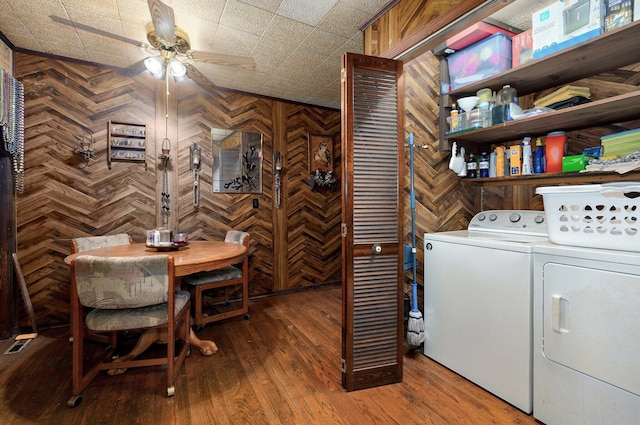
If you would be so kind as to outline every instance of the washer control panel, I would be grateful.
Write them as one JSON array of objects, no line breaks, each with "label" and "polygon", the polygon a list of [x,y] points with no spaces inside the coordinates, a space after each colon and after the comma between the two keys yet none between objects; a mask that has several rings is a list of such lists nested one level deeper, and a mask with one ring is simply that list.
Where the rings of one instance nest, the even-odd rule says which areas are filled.
[{"label": "washer control panel", "polygon": [[531,235],[548,236],[546,218],[544,211],[524,210],[488,210],[476,214],[472,219],[468,227],[469,231],[480,231],[510,233],[527,234]]}]

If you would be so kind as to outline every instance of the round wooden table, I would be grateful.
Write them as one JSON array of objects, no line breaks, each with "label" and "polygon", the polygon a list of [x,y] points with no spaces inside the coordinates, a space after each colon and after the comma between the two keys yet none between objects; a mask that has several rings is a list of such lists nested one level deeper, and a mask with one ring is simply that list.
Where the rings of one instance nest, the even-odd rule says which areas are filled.
[{"label": "round wooden table", "polygon": [[225,242],[199,241],[192,241],[188,245],[181,247],[177,250],[159,250],[155,248],[149,248],[143,243],[137,243],[99,248],[78,252],[65,257],[64,262],[69,265],[77,256],[82,255],[126,257],[165,254],[173,257],[176,277],[188,275],[202,271],[208,271],[217,269],[242,262],[247,254],[247,248],[240,244]]},{"label": "round wooden table", "polygon": [[[187,245],[175,250],[169,250],[150,248],[143,243],[137,243],[106,247],[82,251],[65,257],[64,262],[69,265],[80,255],[87,255],[111,257],[128,257],[165,254],[174,258],[174,273],[176,277],[188,275],[202,271],[208,271],[217,269],[242,262],[248,253],[246,247],[240,244],[225,242],[199,241],[192,241]],[[213,355],[218,349],[214,341],[200,340],[191,329],[190,334],[190,343],[198,348],[203,355]]]}]

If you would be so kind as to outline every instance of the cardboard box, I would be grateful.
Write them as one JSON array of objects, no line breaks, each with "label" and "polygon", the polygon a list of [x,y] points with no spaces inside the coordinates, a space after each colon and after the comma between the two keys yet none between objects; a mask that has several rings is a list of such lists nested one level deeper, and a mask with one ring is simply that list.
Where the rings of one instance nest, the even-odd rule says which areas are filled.
[{"label": "cardboard box", "polygon": [[579,171],[585,170],[586,166],[586,162],[585,155],[581,154],[582,155],[564,156],[562,160],[562,172],[566,172]]},{"label": "cardboard box", "polygon": [[515,145],[509,147],[510,159],[509,158],[510,174],[512,176],[521,174],[522,152],[522,145]]},{"label": "cardboard box", "polygon": [[603,0],[603,7],[604,29],[605,32],[610,31],[630,23],[634,20],[634,0]]},{"label": "cardboard box", "polygon": [[525,31],[512,37],[512,67],[514,68],[519,65],[524,64],[533,60],[533,45],[532,28]]},{"label": "cardboard box", "polygon": [[538,59],[576,44],[581,43],[599,35],[603,32],[603,15],[602,10],[603,0],[562,0],[536,12],[532,16],[532,26],[534,53],[534,59]]}]

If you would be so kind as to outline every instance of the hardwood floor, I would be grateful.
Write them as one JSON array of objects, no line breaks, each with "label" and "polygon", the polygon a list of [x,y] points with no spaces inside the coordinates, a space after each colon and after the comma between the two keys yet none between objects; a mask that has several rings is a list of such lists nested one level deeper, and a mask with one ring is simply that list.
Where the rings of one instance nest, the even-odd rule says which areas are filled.
[{"label": "hardwood floor", "polygon": [[66,404],[71,388],[71,350],[66,329],[46,331],[33,340],[17,354],[3,355],[14,340],[0,340],[0,422],[7,425],[42,424],[384,424],[537,424],[536,420],[417,352],[408,352],[404,358],[404,378],[403,383],[347,393],[341,388],[341,290],[338,285],[300,292],[250,300],[250,320],[235,319],[206,326],[198,335],[202,338],[215,340],[221,350],[213,357],[203,357],[196,349],[186,361],[177,380],[175,397],[164,397],[164,374],[152,368],[134,369],[114,378],[101,374],[84,391],[82,405],[70,409]]}]

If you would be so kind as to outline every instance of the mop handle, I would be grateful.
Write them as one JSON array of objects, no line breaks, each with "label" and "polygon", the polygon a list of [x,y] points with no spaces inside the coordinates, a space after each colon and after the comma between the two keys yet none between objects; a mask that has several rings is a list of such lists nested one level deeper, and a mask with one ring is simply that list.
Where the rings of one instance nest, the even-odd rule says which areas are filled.
[{"label": "mop handle", "polygon": [[412,250],[413,282],[416,283],[416,241],[415,218],[415,211],[416,203],[415,199],[414,176],[414,149],[415,151],[414,136],[412,132],[409,135],[410,161],[410,197],[412,232]]}]

